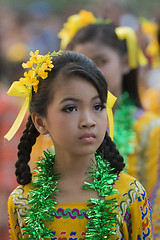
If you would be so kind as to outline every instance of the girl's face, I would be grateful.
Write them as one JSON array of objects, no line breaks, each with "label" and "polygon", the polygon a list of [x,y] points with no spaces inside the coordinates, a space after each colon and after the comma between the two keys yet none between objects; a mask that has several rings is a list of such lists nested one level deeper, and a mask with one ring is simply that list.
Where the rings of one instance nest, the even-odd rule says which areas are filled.
[{"label": "girl's face", "polygon": [[55,151],[59,151],[63,154],[67,153],[73,155],[86,155],[94,153],[103,141],[105,135],[107,123],[107,116],[105,106],[106,105],[101,103],[98,93],[96,89],[92,84],[81,78],[77,77],[72,77],[69,79],[61,80],[57,79],[54,86],[54,98],[51,104],[49,105],[47,117],[42,119],[45,131],[41,132],[43,134],[49,133],[54,143]]},{"label": "girl's face", "polygon": [[73,50],[77,52],[85,55],[89,58],[94,61],[97,66],[101,70],[105,77],[108,84],[108,90],[117,97],[121,96],[122,90],[122,84],[123,74],[127,72],[128,70],[128,66],[127,61],[125,61],[124,57],[120,56],[120,55],[117,51],[112,48],[111,47],[100,44],[93,42],[89,42],[82,44],[78,44]]}]

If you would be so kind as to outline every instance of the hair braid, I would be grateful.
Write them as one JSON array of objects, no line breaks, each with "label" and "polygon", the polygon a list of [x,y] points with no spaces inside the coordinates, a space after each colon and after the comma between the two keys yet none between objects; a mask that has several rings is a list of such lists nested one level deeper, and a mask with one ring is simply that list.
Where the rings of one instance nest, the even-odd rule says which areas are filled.
[{"label": "hair braid", "polygon": [[29,116],[28,121],[26,125],[26,129],[24,131],[19,143],[18,148],[18,159],[15,165],[16,169],[15,173],[17,177],[17,182],[22,185],[25,185],[31,182],[32,178],[32,175],[28,163],[30,160],[30,155],[32,150],[32,146],[35,144],[36,140],[36,139],[39,135],[39,133],[35,127],[32,121],[31,116]]},{"label": "hair braid", "polygon": [[107,131],[105,137],[105,138],[100,146],[97,151],[99,154],[103,155],[104,159],[111,163],[110,164],[111,168],[114,168],[114,172],[119,174],[123,169],[125,165],[122,157],[117,149],[115,144],[108,135]]}]

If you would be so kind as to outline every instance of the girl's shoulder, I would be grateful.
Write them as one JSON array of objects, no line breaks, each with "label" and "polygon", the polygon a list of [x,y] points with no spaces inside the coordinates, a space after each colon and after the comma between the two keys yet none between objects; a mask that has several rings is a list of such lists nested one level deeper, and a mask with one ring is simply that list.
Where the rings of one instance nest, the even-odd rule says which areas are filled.
[{"label": "girl's shoulder", "polygon": [[121,172],[117,178],[114,188],[117,190],[118,194],[121,199],[125,197],[131,198],[132,196],[135,200],[136,199],[140,196],[144,194],[146,195],[146,192],[144,188],[140,182],[136,179],[130,175],[123,172]]},{"label": "girl's shoulder", "polygon": [[14,190],[10,195],[8,201],[8,205],[15,205],[19,206],[17,205],[25,206],[27,204],[29,196],[29,192],[31,189],[31,184],[28,184],[24,186],[20,185],[16,188]]},{"label": "girl's shoulder", "polygon": [[119,175],[117,176],[116,183],[115,181],[116,186],[119,186],[119,184],[123,184],[123,188],[125,186],[128,186],[128,182],[133,182],[137,180],[132,176],[127,173],[126,173],[122,171],[121,171]]},{"label": "girl's shoulder", "polygon": [[115,187],[113,188],[118,192],[115,195],[117,202],[117,208],[116,210],[119,215],[120,213],[120,211],[123,216],[124,217],[128,208],[131,211],[140,211],[137,209],[142,209],[143,211],[144,206],[147,206],[151,213],[151,208],[149,200],[146,191],[140,182],[133,177],[127,174],[122,172],[119,176],[119,177],[115,183]]},{"label": "girl's shoulder", "polygon": [[[115,194],[115,196],[117,201],[117,205],[115,209],[117,221],[117,232],[119,236],[119,239],[141,239],[145,236],[149,236],[152,240],[152,212],[150,203],[148,199],[147,194],[140,182],[133,177],[127,174],[122,172],[123,173],[120,173],[119,177],[115,183],[115,189],[117,189],[117,194]],[[145,238],[145,239],[149,239],[150,238]]]}]

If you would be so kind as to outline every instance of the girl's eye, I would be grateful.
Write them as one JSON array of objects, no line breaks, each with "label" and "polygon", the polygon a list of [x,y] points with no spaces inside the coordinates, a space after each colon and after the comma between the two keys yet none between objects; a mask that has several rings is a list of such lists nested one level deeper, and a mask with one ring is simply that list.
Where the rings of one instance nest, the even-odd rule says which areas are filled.
[{"label": "girl's eye", "polygon": [[94,61],[97,66],[100,67],[101,67],[107,63],[107,60],[105,59],[97,59]]},{"label": "girl's eye", "polygon": [[101,111],[105,108],[107,107],[103,104],[95,104],[94,107],[95,111]]},{"label": "girl's eye", "polygon": [[77,110],[76,106],[72,105],[68,105],[63,108],[62,109],[63,112],[71,113],[77,111]]}]

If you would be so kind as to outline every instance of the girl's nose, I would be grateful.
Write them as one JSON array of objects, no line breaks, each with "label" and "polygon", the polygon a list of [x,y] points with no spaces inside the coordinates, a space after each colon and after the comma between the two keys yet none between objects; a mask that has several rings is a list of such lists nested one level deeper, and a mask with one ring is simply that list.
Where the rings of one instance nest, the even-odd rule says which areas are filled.
[{"label": "girl's nose", "polygon": [[97,124],[96,123],[90,116],[86,116],[84,120],[84,117],[82,121],[81,119],[79,126],[81,127],[79,128],[84,128],[84,127],[88,128],[93,127]]}]

